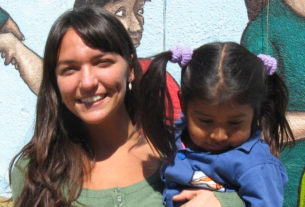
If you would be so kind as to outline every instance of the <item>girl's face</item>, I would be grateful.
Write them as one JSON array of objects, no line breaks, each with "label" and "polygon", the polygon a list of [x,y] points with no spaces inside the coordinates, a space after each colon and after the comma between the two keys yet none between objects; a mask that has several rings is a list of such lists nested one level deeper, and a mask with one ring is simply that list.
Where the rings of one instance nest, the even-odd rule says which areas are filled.
[{"label": "girl's face", "polygon": [[116,115],[120,115],[125,109],[124,100],[127,82],[133,81],[133,74],[129,69],[128,64],[124,58],[115,53],[104,52],[98,49],[94,49],[87,46],[79,36],[74,29],[69,29],[63,38],[60,46],[56,71],[57,84],[62,98],[62,101],[71,112],[87,124],[98,124]]},{"label": "girl's face", "polygon": [[250,105],[241,105],[235,102],[231,104],[211,104],[207,102],[199,100],[188,101],[187,105],[182,106],[186,117],[190,139],[195,146],[207,151],[216,152],[221,152],[240,145],[248,139],[251,133],[251,127],[254,114],[254,111]]},{"label": "girl's face", "polygon": [[143,13],[143,9],[145,1],[146,0],[119,0],[117,1],[111,1],[104,6],[105,9],[110,12],[114,14],[122,23],[128,32],[133,42],[135,47],[139,47],[140,41],[142,37],[144,20]]}]

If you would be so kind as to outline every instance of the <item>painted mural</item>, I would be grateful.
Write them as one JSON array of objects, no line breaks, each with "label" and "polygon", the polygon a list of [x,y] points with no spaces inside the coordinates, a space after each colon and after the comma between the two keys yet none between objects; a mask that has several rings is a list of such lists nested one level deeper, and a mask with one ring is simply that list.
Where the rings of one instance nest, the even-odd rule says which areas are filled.
[{"label": "painted mural", "polygon": [[[305,74],[304,62],[305,58],[305,36],[304,32],[305,24],[305,6],[302,0],[272,0],[269,5],[267,0],[247,0],[243,1],[229,0],[207,1],[187,0],[152,0],[71,0],[67,1],[55,0],[46,1],[38,0],[28,3],[25,8],[19,5],[25,4],[23,0],[9,1],[0,0],[0,51],[3,62],[0,62],[0,88],[0,146],[9,144],[8,151],[0,151],[0,195],[10,196],[7,186],[7,177],[6,172],[9,161],[2,159],[10,159],[27,141],[31,137],[34,120],[36,94],[38,93],[41,80],[44,41],[51,25],[58,15],[68,9],[79,6],[86,2],[98,1],[103,4],[105,8],[119,18],[128,31],[137,49],[144,72],[151,61],[147,57],[177,44],[189,45],[194,48],[206,42],[217,41],[239,41],[255,53],[268,53],[278,58],[281,66],[281,72],[285,77],[290,88],[291,100],[289,116],[293,125],[293,129],[298,138],[305,138],[305,82],[300,82]],[[179,102],[177,96],[179,78],[180,72],[178,68],[169,64],[168,85],[171,89],[170,93],[175,107],[175,116],[179,116]],[[297,202],[298,192],[297,188],[301,188],[301,170],[297,179],[293,181],[294,185],[289,189],[295,193],[289,204]],[[300,163],[305,163],[298,155],[288,152],[283,162],[292,163],[297,159]],[[21,16],[17,15],[27,9],[42,21],[38,22],[30,15]],[[305,145],[298,145],[296,149],[304,149]],[[268,13],[268,24],[266,24],[267,14]],[[39,30],[43,26],[43,32]],[[12,141],[6,141],[13,137]],[[17,71],[6,71],[13,69]],[[297,206],[286,204],[286,206]]]},{"label": "painted mural", "polygon": [[290,151],[286,150],[281,155],[284,163],[287,169],[290,181],[285,190],[286,199],[285,200],[285,206],[304,206],[304,193],[302,194],[302,190],[297,190],[302,188],[301,176],[304,176],[305,150],[305,83],[304,79],[305,75],[305,68],[304,64],[305,60],[305,1],[301,0],[258,0],[258,1],[244,0],[247,7],[249,22],[242,36],[241,43],[251,51],[257,54],[262,53],[271,55],[277,58],[279,67],[280,73],[284,78],[288,86],[289,94],[289,111],[287,115],[291,124],[293,132],[298,140],[295,147]]}]

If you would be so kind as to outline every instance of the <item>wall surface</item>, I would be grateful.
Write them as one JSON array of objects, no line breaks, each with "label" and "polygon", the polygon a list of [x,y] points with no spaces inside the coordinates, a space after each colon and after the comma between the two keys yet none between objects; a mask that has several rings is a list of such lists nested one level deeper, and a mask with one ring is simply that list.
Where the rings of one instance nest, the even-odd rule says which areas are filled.
[{"label": "wall surface", "polygon": [[[74,0],[33,0],[29,1],[19,0],[0,0],[0,51],[2,55],[0,63],[0,195],[10,196],[10,191],[8,187],[8,165],[13,156],[28,142],[34,131],[36,95],[38,87],[37,83],[41,74],[41,64],[45,43],[49,29],[56,18],[66,10],[73,8]],[[276,17],[275,13],[269,14],[270,10],[256,9],[254,16],[248,16],[248,13],[254,15],[250,12],[249,1],[235,0],[152,0],[144,2],[144,10],[138,10],[144,17],[144,26],[137,17],[133,26],[137,25],[143,33],[141,41],[137,49],[139,57],[147,57],[178,44],[185,45],[195,48],[207,42],[216,41],[233,41],[238,43],[242,40],[243,44],[254,52],[266,52],[266,36],[271,35],[275,40],[269,42],[270,47],[269,51],[276,51],[280,48],[280,54],[273,53],[284,62],[290,57],[282,46],[280,37],[268,33],[270,31],[276,34],[277,30],[271,28],[279,28],[276,18],[272,18],[272,24],[267,33],[258,33],[265,25],[266,15]],[[289,71],[297,64],[297,70],[300,75],[305,74],[304,64],[305,59],[304,50],[305,46],[304,35],[299,35],[293,42],[294,46],[290,50],[297,49],[297,58],[304,63],[290,62],[288,64]],[[284,8],[280,2],[274,0],[272,6],[276,11],[284,13],[284,17],[289,22],[293,21],[292,28],[298,28],[298,24],[304,33],[304,18],[299,14],[295,17],[289,18],[292,14],[285,13],[286,10],[291,12],[291,8]],[[180,69],[177,65],[169,64],[169,73],[179,82]],[[304,98],[304,81],[301,85],[302,91],[296,88],[299,92],[297,98]],[[291,88],[294,81],[301,82],[300,77],[288,78]],[[293,109],[301,112],[305,111],[304,105],[295,105]],[[300,118],[301,128],[305,128],[301,113]],[[290,34],[283,34],[283,39],[291,38]],[[292,29],[284,27],[281,33]],[[252,41],[255,37],[263,37],[263,39],[256,38],[256,42]],[[145,1],[143,0],[136,0],[137,4]],[[292,33],[301,32],[296,29]],[[247,27],[248,23],[255,26]],[[290,77],[292,72],[285,74]],[[135,0],[124,0],[134,2]]]}]

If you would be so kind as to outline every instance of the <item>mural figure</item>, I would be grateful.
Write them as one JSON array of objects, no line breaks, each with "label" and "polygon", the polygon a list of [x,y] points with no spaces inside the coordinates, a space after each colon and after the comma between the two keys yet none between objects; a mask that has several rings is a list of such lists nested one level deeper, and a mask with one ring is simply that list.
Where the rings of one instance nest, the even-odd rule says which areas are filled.
[{"label": "mural figure", "polygon": [[300,188],[304,189],[304,183],[300,182],[301,176],[304,176],[305,150],[304,152],[305,142],[305,84],[304,80],[305,74],[305,68],[304,64],[305,58],[305,35],[304,31],[305,25],[305,0],[244,0],[248,11],[249,23],[242,36],[241,43],[251,51],[255,53],[267,53],[277,58],[279,64],[280,74],[284,77],[289,89],[289,111],[287,115],[294,134],[298,141],[292,150],[286,149],[282,154],[282,159],[287,169],[289,177],[289,181],[285,189],[285,201],[284,206],[297,206],[297,200],[299,200],[299,206],[305,206],[300,203],[302,201]]},{"label": "mural figure", "polygon": [[18,69],[22,78],[27,84],[32,91],[37,94],[40,84],[41,80],[42,64],[42,59],[38,55],[23,44],[24,36],[20,31],[16,23],[12,19],[6,11],[0,8],[0,49],[1,55],[5,60],[5,65],[11,64],[15,66],[16,69]]},{"label": "mural figure", "polygon": [[[22,78],[32,91],[36,94],[38,93],[41,81],[42,73],[42,58],[21,42],[24,39],[22,34],[18,35],[14,35],[14,33],[9,33],[10,30],[2,36],[0,36],[0,51],[2,52],[2,56],[5,60],[6,65],[10,63],[14,65],[19,71]],[[97,2],[103,5],[105,9],[114,14],[123,24],[127,30],[135,46],[138,47],[142,38],[144,21],[144,3],[151,0],[75,0],[74,5],[75,9],[83,4]],[[173,101],[175,118],[179,118],[180,114],[179,102],[177,94],[179,87],[177,83],[171,75],[167,72],[167,81],[171,96]],[[141,66],[145,72],[150,64],[150,59],[140,59]],[[8,14],[2,9],[3,16],[7,18]]]},{"label": "mural figure", "polygon": [[85,3],[96,2],[98,2],[103,5],[105,9],[114,14],[123,24],[127,30],[136,48],[137,47],[141,44],[140,43],[142,37],[144,21],[144,16],[143,18],[144,10],[144,5],[147,0],[75,0],[74,7],[75,8],[80,6]]},{"label": "mural figure", "polygon": [[[277,58],[281,72],[285,79],[288,86],[290,95],[289,100],[290,100],[288,117],[291,123],[294,133],[297,138],[305,138],[305,83],[303,79],[305,75],[305,68],[303,63],[305,60],[305,36],[304,32],[305,24],[305,1],[301,0],[259,0],[257,1],[245,0],[246,5],[248,8],[249,23],[243,34],[241,43],[251,51],[257,54],[262,53],[267,53]],[[266,6],[268,2],[270,2],[269,6]]]}]

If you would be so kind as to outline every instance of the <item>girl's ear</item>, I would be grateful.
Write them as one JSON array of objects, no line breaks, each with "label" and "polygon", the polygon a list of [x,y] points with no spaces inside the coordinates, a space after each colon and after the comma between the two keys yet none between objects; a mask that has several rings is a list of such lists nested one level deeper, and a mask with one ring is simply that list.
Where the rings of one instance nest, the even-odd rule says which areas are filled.
[{"label": "girl's ear", "polygon": [[180,103],[181,109],[184,115],[186,114],[186,104],[181,91],[180,89],[178,92],[178,95]]}]

